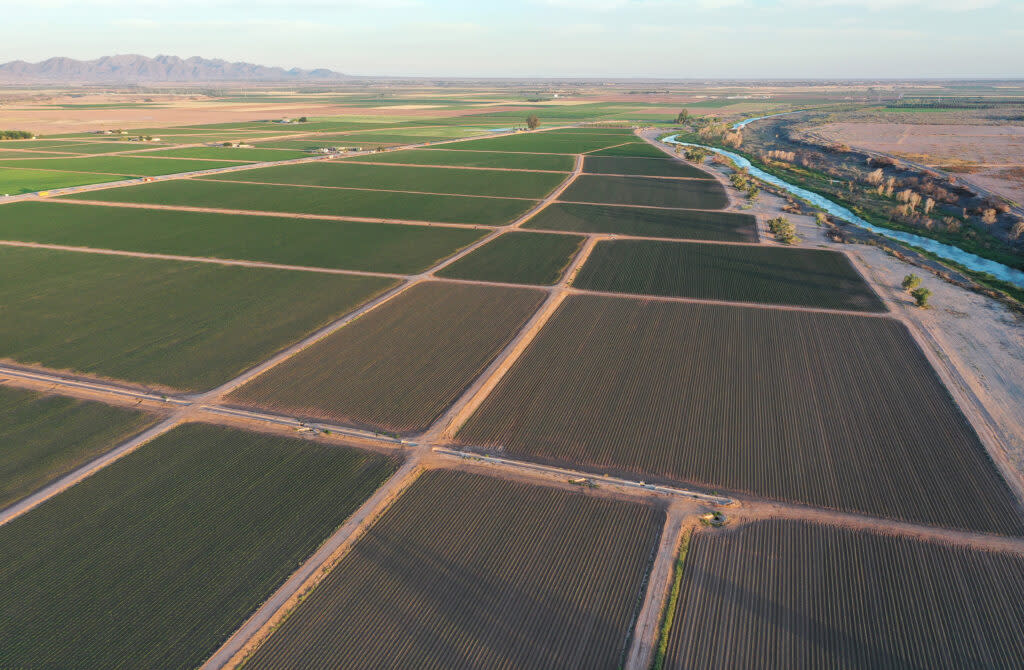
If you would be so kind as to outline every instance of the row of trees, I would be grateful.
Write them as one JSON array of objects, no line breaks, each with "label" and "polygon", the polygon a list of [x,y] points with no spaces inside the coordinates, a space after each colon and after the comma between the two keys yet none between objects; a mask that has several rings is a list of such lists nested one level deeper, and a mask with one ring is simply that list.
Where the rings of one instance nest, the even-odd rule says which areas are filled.
[{"label": "row of trees", "polygon": [[35,135],[29,131],[13,130],[0,130],[0,140],[25,139],[32,139]]}]

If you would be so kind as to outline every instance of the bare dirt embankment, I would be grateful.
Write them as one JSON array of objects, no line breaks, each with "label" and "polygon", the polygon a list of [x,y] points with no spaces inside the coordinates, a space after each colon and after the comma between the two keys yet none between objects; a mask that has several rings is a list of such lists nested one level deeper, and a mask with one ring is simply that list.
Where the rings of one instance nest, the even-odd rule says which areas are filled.
[{"label": "bare dirt embankment", "polygon": [[899,156],[915,162],[963,175],[967,180],[1015,202],[1024,204],[1024,126],[965,125],[961,124],[923,125],[899,123],[870,123],[840,122],[823,125],[815,129],[816,133],[838,143]]}]

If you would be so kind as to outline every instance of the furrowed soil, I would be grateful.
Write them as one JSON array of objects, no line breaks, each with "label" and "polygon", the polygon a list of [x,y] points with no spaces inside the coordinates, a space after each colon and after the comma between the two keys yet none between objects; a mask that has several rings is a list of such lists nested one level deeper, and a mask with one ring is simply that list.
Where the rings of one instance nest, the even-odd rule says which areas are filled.
[{"label": "furrowed soil", "polygon": [[974,433],[905,327],[894,320],[834,314],[662,302],[593,296],[571,296],[455,437],[459,443],[543,462],[744,493],[929,524],[1016,535],[1024,532],[1019,506]]},{"label": "furrowed soil", "polygon": [[516,668],[618,668],[622,665],[665,514],[650,507],[453,471],[433,470],[422,475],[352,549],[251,658],[245,668],[308,667],[357,668],[375,667]]},{"label": "furrowed soil", "polygon": [[424,431],[469,385],[516,334],[542,302],[546,294],[538,290],[430,281],[413,287],[311,347],[279,365],[227,396],[230,403],[267,408],[290,415],[321,419],[401,433]]},{"label": "furrowed soil", "polygon": [[745,668],[765,666],[796,668],[870,667],[955,668],[973,667],[1012,668],[1024,657],[1024,559],[1018,554],[1003,554],[905,537],[870,533],[800,521],[771,520],[725,530],[704,529],[694,533],[687,553],[682,586],[670,635],[664,668]]}]

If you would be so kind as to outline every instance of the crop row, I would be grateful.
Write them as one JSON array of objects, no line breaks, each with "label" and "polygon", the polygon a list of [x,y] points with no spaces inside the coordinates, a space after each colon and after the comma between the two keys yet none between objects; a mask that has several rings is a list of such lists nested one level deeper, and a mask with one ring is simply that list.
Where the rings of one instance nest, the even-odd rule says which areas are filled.
[{"label": "crop row", "polygon": [[516,334],[542,302],[546,293],[534,289],[431,282],[419,284],[248,383],[229,396],[229,402],[268,408],[289,414],[400,432],[416,432],[426,429],[469,385]]},{"label": "crop row", "polygon": [[433,470],[424,473],[257,651],[245,668],[312,667],[351,668],[618,668],[622,665],[665,514],[650,507],[453,471]]},{"label": "crop row", "polygon": [[655,480],[672,481],[932,524],[1011,534],[1024,532],[1018,505],[976,436],[905,327],[895,320],[843,315],[651,301],[616,297],[574,296],[567,299],[456,437],[463,445],[499,449],[520,457]]},{"label": "crop row", "polygon": [[84,668],[197,667],[398,467],[395,459],[338,447],[199,424],[186,424],[133,452],[0,529],[0,667]]},{"label": "crop row", "polygon": [[686,555],[682,586],[669,639],[665,668],[981,668],[1016,668],[1024,657],[1024,557],[956,546],[904,536],[890,536],[798,521],[773,520],[754,523],[731,531],[695,532]]}]

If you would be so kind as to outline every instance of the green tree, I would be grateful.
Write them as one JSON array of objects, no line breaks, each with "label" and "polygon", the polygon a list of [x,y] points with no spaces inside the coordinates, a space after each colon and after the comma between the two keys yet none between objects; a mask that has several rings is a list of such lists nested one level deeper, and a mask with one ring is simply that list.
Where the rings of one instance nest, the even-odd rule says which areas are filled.
[{"label": "green tree", "polygon": [[684,109],[679,112],[676,118],[676,124],[681,125],[688,123],[690,121],[691,117],[690,113],[685,109]]},{"label": "green tree", "polygon": [[531,113],[527,116],[526,121],[527,127],[531,130],[535,130],[540,126],[540,121],[536,114]]},{"label": "green tree", "polygon": [[932,293],[928,288],[922,286],[914,289],[911,293],[911,295],[914,299],[918,307],[925,308],[929,307],[929,300]]},{"label": "green tree", "polygon": [[921,285],[921,278],[915,274],[912,273],[905,276],[901,284],[905,291],[912,292]]}]

